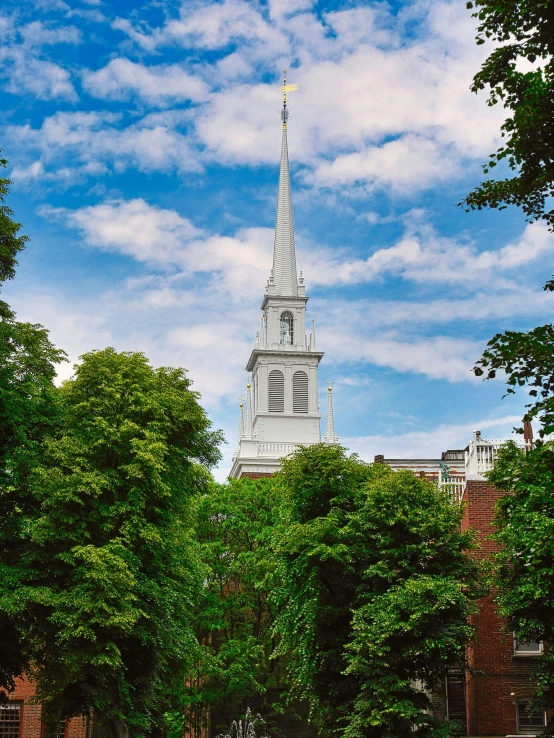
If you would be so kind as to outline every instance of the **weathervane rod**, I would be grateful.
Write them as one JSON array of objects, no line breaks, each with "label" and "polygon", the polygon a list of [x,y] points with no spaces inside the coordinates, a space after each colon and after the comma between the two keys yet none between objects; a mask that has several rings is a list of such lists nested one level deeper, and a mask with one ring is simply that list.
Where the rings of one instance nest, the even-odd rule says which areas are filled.
[{"label": "weathervane rod", "polygon": [[287,108],[287,100],[286,98],[287,92],[292,92],[298,90],[298,84],[291,84],[287,85],[287,81],[286,77],[287,73],[286,67],[283,71],[283,86],[277,89],[278,91],[283,93],[283,107],[281,111],[281,117],[283,125],[283,128],[287,129],[286,128],[287,121],[289,116],[289,112]]}]

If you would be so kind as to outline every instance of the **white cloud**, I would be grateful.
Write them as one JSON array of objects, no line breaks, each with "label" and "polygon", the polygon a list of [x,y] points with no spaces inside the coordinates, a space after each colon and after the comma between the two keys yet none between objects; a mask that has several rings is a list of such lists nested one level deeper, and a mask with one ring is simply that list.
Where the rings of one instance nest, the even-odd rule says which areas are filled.
[{"label": "white cloud", "polygon": [[181,251],[186,244],[203,232],[195,228],[189,220],[180,216],[174,211],[152,207],[139,198],[131,201],[119,201],[86,207],[75,211],[64,209],[43,209],[43,215],[64,216],[72,226],[77,228],[83,233],[88,244],[107,250],[116,251],[150,264],[161,265],[175,264],[181,260]]},{"label": "white cloud", "polygon": [[216,49],[227,46],[230,42],[255,42],[257,49],[264,47],[274,49],[284,40],[280,32],[263,18],[255,4],[241,0],[225,0],[217,3],[195,2],[188,0],[181,7],[180,20],[170,20],[159,32],[154,34],[158,43],[178,43],[183,46],[207,49]]},{"label": "white cloud", "polygon": [[34,56],[26,51],[23,47],[13,47],[0,50],[0,73],[6,80],[5,89],[9,92],[19,95],[29,93],[42,100],[60,99],[77,100],[77,94],[71,80],[69,72],[57,64]]},{"label": "white cloud", "polygon": [[42,47],[63,44],[79,44],[82,39],[80,31],[72,26],[50,27],[39,21],[16,27],[11,20],[4,18],[0,31],[3,37],[3,43],[0,49],[0,77],[5,78],[5,88],[8,92],[19,95],[28,93],[42,100],[63,99],[74,101],[78,98],[71,80],[71,74],[60,65],[41,57]]},{"label": "white cloud", "polygon": [[46,25],[40,21],[34,21],[21,27],[19,31],[24,43],[29,46],[40,47],[47,45],[68,44],[76,45],[82,43],[82,33],[76,26],[66,25],[54,27]]},{"label": "white cloud", "polygon": [[368,363],[388,368],[401,373],[407,372],[420,374],[433,379],[445,379],[451,382],[470,381],[475,379],[471,370],[483,347],[480,342],[443,336],[399,338],[386,332],[378,332],[369,337],[364,325],[350,326],[342,324],[340,332],[331,330],[319,331],[327,352],[327,361],[336,364]]},{"label": "white cloud", "polygon": [[[463,5],[445,1],[429,4],[420,0],[396,12],[384,4],[341,9],[317,16],[310,0],[276,0],[267,8],[245,0],[193,1],[182,3],[179,15],[152,29],[120,17],[113,24],[146,51],[160,54],[167,45],[187,47],[194,64],[154,64],[118,57],[96,71],[82,71],[83,87],[93,96],[114,100],[136,99],[143,104],[168,107],[190,100],[196,104],[185,119],[173,113],[155,128],[148,116],[127,126],[122,120],[110,123],[104,114],[98,113],[105,121],[74,154],[85,160],[90,149],[100,164],[118,169],[134,166],[144,171],[197,170],[205,163],[256,165],[276,162],[278,158],[278,87],[281,67],[290,65],[289,79],[300,84],[300,92],[291,99],[290,149],[292,161],[304,167],[302,178],[308,188],[359,189],[364,193],[381,188],[408,196],[457,176],[474,159],[482,160],[495,148],[503,112],[500,106],[492,109],[468,91],[472,74],[477,70],[485,52],[474,44],[473,20]],[[51,61],[36,69],[14,70],[14,85],[38,95],[76,99],[69,72]],[[57,153],[51,150],[40,158],[45,171],[66,157],[67,146],[62,144]],[[197,57],[197,50],[224,50],[210,64]],[[30,39],[39,38],[41,27],[30,23],[27,33]],[[52,43],[62,41],[61,31],[48,28]]]},{"label": "white cloud", "polygon": [[315,3],[315,0],[269,0],[270,15],[272,19],[279,19],[301,12],[311,10]]},{"label": "white cloud", "polygon": [[[270,269],[273,231],[267,228],[250,228],[238,230],[233,236],[210,234],[194,226],[190,220],[171,210],[151,206],[141,198],[128,201],[113,201],[72,211],[64,208],[42,208],[43,216],[62,218],[83,234],[87,244],[106,250],[121,253],[158,268],[179,268],[189,274],[204,272],[211,276],[213,288],[233,293],[235,299],[239,301],[259,291]],[[170,294],[166,292],[161,301],[171,299]]]},{"label": "white cloud", "polygon": [[[276,15],[275,24],[288,37],[300,61],[289,73],[290,80],[300,84],[300,91],[290,102],[292,117],[289,139],[292,160],[306,165],[305,182],[316,187],[345,187],[359,185],[391,189],[407,194],[456,176],[467,159],[482,159],[496,147],[503,109],[486,107],[484,101],[468,93],[470,80],[483,58],[483,50],[475,47],[473,21],[464,7],[444,2],[430,5],[414,4],[419,13],[415,32],[401,38],[402,24],[410,22],[413,31],[415,13],[395,16],[383,7],[342,10],[325,15],[323,23],[310,13],[302,13],[282,23]],[[212,157],[231,163],[265,163],[275,160],[275,84],[252,81],[234,83],[224,74],[221,88],[198,112],[197,129],[200,140],[206,144]],[[241,67],[251,53],[232,52],[233,66]],[[274,53],[273,75],[287,51]],[[203,8],[203,14],[224,12],[211,5]],[[452,39],[452,27],[456,27],[456,41]]]},{"label": "white cloud", "polygon": [[[7,127],[7,135],[17,144],[27,147],[27,156],[38,155],[43,170],[51,168],[52,179],[59,173],[54,166],[62,158],[67,168],[73,169],[73,178],[83,175],[104,173],[110,168],[120,171],[133,167],[141,171],[200,171],[200,166],[197,154],[192,148],[186,135],[178,130],[177,126],[186,119],[186,114],[168,112],[149,115],[137,123],[127,126],[121,125],[121,116],[111,113],[94,111],[69,113],[59,112],[44,119],[41,128],[33,128],[29,125]],[[32,172],[28,164],[19,166],[27,180]]]},{"label": "white cloud", "polygon": [[464,449],[471,439],[473,429],[483,430],[483,438],[489,438],[493,433],[495,437],[508,438],[512,435],[512,428],[521,423],[521,417],[514,415],[508,415],[496,418],[477,419],[473,422],[460,424],[442,424],[429,431],[415,431],[377,435],[357,436],[341,438],[342,443],[368,461],[373,461],[375,455],[381,454],[388,458],[432,458],[436,459],[440,457],[441,452],[450,449]]},{"label": "white cloud", "polygon": [[187,100],[198,101],[206,99],[209,91],[207,85],[199,78],[189,73],[180,65],[160,65],[147,67],[124,58],[112,59],[105,67],[95,71],[86,70],[83,75],[83,83],[86,90],[95,97],[123,100],[135,94],[145,101],[156,104]]},{"label": "white cloud", "polygon": [[[362,183],[371,189],[386,186],[399,193],[408,194],[416,187],[421,188],[433,186],[446,179],[450,179],[459,169],[459,154],[452,155],[435,141],[412,134],[409,134],[379,146],[370,146],[361,151],[340,156],[329,162],[322,161],[315,166],[313,173],[307,174],[303,179],[309,184],[317,186],[332,187]],[[444,165],[445,159],[449,161],[448,169]]]},{"label": "white cloud", "polygon": [[353,302],[344,294],[329,298],[313,298],[314,310],[320,315],[325,316],[326,333],[334,331],[342,332],[341,326],[353,324],[367,332],[377,332],[389,331],[396,328],[408,331],[434,330],[436,326],[460,323],[467,325],[476,325],[501,319],[526,318],[542,319],[547,320],[551,314],[553,298],[547,293],[524,288],[495,293],[491,291],[471,291],[468,297],[461,299],[453,298],[398,300],[360,299]]},{"label": "white cloud", "polygon": [[529,264],[554,251],[554,237],[542,222],[528,224],[519,238],[513,243],[496,250],[479,250],[478,246],[467,237],[442,237],[417,211],[405,217],[406,230],[398,242],[389,247],[377,249],[366,258],[350,259],[343,253],[338,256],[329,251],[316,249],[306,254],[307,267],[306,273],[310,281],[322,285],[354,284],[381,280],[387,276],[398,276],[417,283],[454,284],[462,286],[489,285],[494,277],[494,289],[515,289],[512,281],[508,282],[505,275],[525,264]]}]

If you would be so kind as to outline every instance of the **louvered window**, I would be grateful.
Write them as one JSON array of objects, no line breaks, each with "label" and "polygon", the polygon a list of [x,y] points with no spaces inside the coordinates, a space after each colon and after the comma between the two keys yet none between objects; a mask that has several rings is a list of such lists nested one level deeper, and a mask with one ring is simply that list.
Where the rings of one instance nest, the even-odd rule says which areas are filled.
[{"label": "louvered window", "polygon": [[281,313],[280,322],[280,344],[285,345],[293,345],[293,333],[294,319],[292,313],[288,312]]},{"label": "louvered window", "polygon": [[269,374],[269,402],[268,404],[269,412],[284,412],[284,374],[279,370],[272,370]]},{"label": "louvered window", "polygon": [[293,412],[298,413],[308,413],[308,375],[303,371],[296,371],[293,376]]}]

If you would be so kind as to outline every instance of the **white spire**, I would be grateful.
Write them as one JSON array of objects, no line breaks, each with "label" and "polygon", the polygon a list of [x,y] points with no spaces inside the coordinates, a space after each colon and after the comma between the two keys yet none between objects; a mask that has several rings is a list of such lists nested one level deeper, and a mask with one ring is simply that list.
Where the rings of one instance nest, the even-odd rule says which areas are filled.
[{"label": "white spire", "polygon": [[324,443],[329,444],[336,444],[338,441],[338,436],[335,435],[334,423],[334,419],[332,397],[332,388],[329,384],[328,389],[327,416],[326,423],[326,432],[324,438]]},{"label": "white spire", "polygon": [[273,283],[275,287],[274,295],[296,297],[298,293],[298,284],[295,251],[291,193],[287,138],[287,128],[288,110],[286,106],[286,92],[296,90],[296,85],[286,85],[286,70],[284,70],[284,83],[282,88],[284,96],[282,114],[282,141],[277,209],[273,262]]},{"label": "white spire", "polygon": [[252,411],[251,392],[251,385],[249,381],[247,383],[246,408],[246,415],[244,427],[244,435],[245,439],[252,439],[252,419],[253,415]]},{"label": "white spire", "polygon": [[244,423],[243,404],[242,397],[239,404],[239,421],[238,438],[239,446],[244,434]]}]

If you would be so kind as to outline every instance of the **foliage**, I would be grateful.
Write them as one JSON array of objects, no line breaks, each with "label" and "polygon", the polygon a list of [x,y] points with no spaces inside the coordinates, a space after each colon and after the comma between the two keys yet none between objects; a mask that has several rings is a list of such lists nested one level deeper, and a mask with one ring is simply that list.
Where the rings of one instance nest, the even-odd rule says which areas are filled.
[{"label": "foliage", "polygon": [[197,604],[196,631],[203,650],[185,697],[189,714],[212,712],[212,724],[226,726],[249,706],[271,719],[272,699],[279,684],[279,671],[276,663],[269,659],[274,646],[271,632],[275,613],[269,601],[275,564],[270,545],[273,530],[279,515],[281,494],[275,478],[253,480],[245,478],[222,484],[212,484],[206,494],[199,495],[193,500],[191,517],[195,530],[195,538],[200,545],[200,556],[205,568],[205,587]]},{"label": "foliage", "polygon": [[0,519],[0,688],[14,689],[14,677],[21,675],[26,665],[26,655],[17,624],[17,609],[9,604],[14,590],[18,587],[17,571],[14,567],[25,547],[25,516],[35,508],[29,484],[29,475],[38,454],[41,441],[54,425],[57,415],[57,406],[54,387],[55,365],[63,359],[63,354],[49,342],[47,331],[39,326],[17,322],[5,305],[0,320],[0,497],[2,512]]},{"label": "foliage", "polygon": [[275,598],[283,609],[275,625],[281,641],[276,653],[287,653],[295,693],[310,700],[313,717],[328,733],[349,736],[411,736],[414,731],[422,735],[444,731],[446,727],[423,712],[429,705],[428,696],[413,685],[417,679],[432,687],[453,662],[463,663],[471,631],[467,621],[477,594],[478,567],[465,551],[473,545],[469,534],[460,532],[461,509],[442,490],[409,472],[393,472],[387,465],[366,465],[340,447],[319,445],[299,450],[283,464],[282,479],[289,498],[278,547],[279,573],[283,583]]},{"label": "foliage", "polygon": [[[4,203],[9,192],[10,179],[0,177],[0,283],[13,278],[15,274],[15,268],[17,265],[16,256],[24,247],[29,237],[22,235],[18,235],[21,225],[12,220],[13,211]],[[7,159],[0,157],[0,167],[6,167],[7,163]]]},{"label": "foliage", "polygon": [[205,487],[208,475],[205,467],[217,462],[220,434],[213,432],[183,369],[152,368],[143,354],[105,350],[85,354],[73,377],[59,390],[61,407],[58,431],[43,443],[43,454],[32,475],[34,508],[26,514],[27,543],[19,564],[23,585],[14,597],[21,607],[26,639],[33,656],[33,672],[50,731],[61,719],[94,711],[97,721],[108,724],[114,736],[147,735],[160,724],[190,665],[196,648],[191,615],[192,601],[202,584],[185,517],[189,497]]},{"label": "foliage", "polygon": [[[535,401],[525,406],[528,408],[526,419],[530,420],[537,418],[544,426],[538,431],[541,437],[554,432],[554,327],[550,324],[533,329],[527,333],[509,331],[496,335],[490,340],[482,357],[477,363],[474,369],[475,374],[492,380],[501,369],[506,374],[507,394],[514,394],[519,387],[530,387],[529,394]],[[517,429],[521,433],[523,429]]]},{"label": "foliage", "polygon": [[[12,566],[24,546],[22,522],[22,511],[31,506],[28,482],[28,474],[44,434],[48,432],[56,415],[53,380],[55,373],[55,365],[63,359],[63,354],[50,343],[47,332],[41,326],[17,322],[14,314],[5,302],[0,301],[0,499],[2,514],[0,518],[0,689],[14,689],[14,678],[22,674],[27,664],[27,653],[18,627],[17,616],[8,602],[18,585],[17,576]],[[24,247],[28,237],[18,234],[21,226],[12,220],[12,212],[5,202],[9,191],[10,179],[0,177],[0,284],[14,277],[17,255]],[[0,167],[6,167],[7,161],[0,157]]]},{"label": "foliage", "polygon": [[[499,551],[496,555],[496,583],[499,589],[497,599],[501,614],[506,617],[508,630],[514,631],[520,643],[543,641],[546,645],[554,642],[554,447],[553,443],[541,444],[527,454],[513,442],[508,442],[501,447],[493,470],[487,474],[488,481],[508,493],[497,501],[496,531],[494,537],[499,546]],[[554,705],[554,653],[548,645],[540,658],[537,674],[537,699],[541,706],[550,711]]]},{"label": "foliage", "polygon": [[530,221],[545,219],[550,230],[554,230],[554,213],[548,200],[554,193],[554,0],[528,0],[522,3],[511,0],[474,0],[466,5],[474,11],[472,16],[478,19],[477,44],[493,41],[497,44],[475,76],[471,88],[475,93],[488,87],[490,91],[488,103],[491,107],[500,103],[510,112],[501,129],[506,141],[490,158],[484,169],[485,175],[503,162],[516,175],[502,179],[487,179],[467,196],[461,204],[468,210],[487,208],[504,208],[511,204],[521,207]]}]

